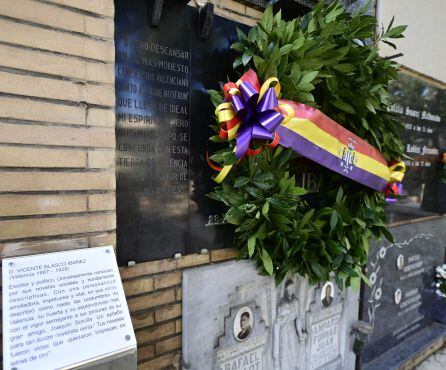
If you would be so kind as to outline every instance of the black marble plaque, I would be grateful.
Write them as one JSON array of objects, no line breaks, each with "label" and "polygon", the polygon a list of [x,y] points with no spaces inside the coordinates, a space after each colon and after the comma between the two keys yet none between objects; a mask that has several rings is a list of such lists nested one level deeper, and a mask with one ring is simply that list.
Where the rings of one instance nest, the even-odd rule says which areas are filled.
[{"label": "black marble plaque", "polygon": [[235,56],[229,49],[230,44],[236,40],[236,27],[246,30],[246,26],[215,15],[212,31],[206,41],[198,38],[198,10],[179,1],[165,0],[159,28],[149,27],[148,0],[116,0],[115,40],[116,46],[116,141],[117,207],[117,246],[119,265],[125,265],[129,261],[139,262],[171,257],[178,252],[184,254],[196,252],[203,248],[211,249],[231,246],[232,233],[227,225],[220,225],[222,210],[218,204],[205,196],[212,188],[210,179],[213,172],[207,165],[205,160],[208,138],[212,133],[208,126],[211,122],[214,109],[206,93],[206,89],[219,89],[219,82],[234,77],[231,66]]},{"label": "black marble plaque", "polygon": [[446,92],[421,80],[400,72],[399,79],[391,84],[391,91],[393,98],[392,112],[397,115],[404,125],[401,135],[406,156],[405,161],[407,168],[403,183],[404,187],[403,194],[405,198],[388,207],[388,222],[392,222],[428,216],[434,213],[446,213],[446,205],[444,197],[445,187],[441,185],[440,177],[441,165],[441,154],[446,151]]},{"label": "black marble plaque", "polygon": [[372,286],[363,288],[360,313],[361,319],[373,325],[373,332],[368,338],[360,357],[361,367],[365,367],[369,363],[406,339],[433,323],[435,316],[435,309],[434,302],[435,298],[433,284],[435,267],[443,263],[445,255],[446,218],[439,219],[400,226],[391,229],[395,239],[394,245],[387,241],[374,242],[370,248],[367,274]]}]

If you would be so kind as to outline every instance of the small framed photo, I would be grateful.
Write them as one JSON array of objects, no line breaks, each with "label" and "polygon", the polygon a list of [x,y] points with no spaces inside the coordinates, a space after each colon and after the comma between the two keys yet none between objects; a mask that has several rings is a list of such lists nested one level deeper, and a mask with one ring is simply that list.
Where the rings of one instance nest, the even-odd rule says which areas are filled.
[{"label": "small framed photo", "polygon": [[394,295],[394,301],[396,305],[400,304],[402,297],[402,293],[401,288],[400,290],[399,288],[395,290]]},{"label": "small framed photo", "polygon": [[242,307],[237,313],[234,319],[233,328],[233,332],[236,340],[241,342],[246,340],[252,332],[253,328],[254,319],[252,310],[248,307]]},{"label": "small framed photo", "polygon": [[400,270],[404,267],[404,263],[405,261],[404,256],[403,254],[399,254],[396,261],[396,265],[398,270]]},{"label": "small framed photo", "polygon": [[334,286],[332,282],[326,282],[322,287],[320,300],[321,299],[322,306],[326,307],[330,306],[334,298]]}]

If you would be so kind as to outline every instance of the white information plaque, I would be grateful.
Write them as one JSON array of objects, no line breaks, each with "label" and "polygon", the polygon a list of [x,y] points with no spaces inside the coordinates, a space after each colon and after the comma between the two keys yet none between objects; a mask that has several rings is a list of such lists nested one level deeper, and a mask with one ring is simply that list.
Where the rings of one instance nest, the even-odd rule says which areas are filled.
[{"label": "white information plaque", "polygon": [[3,287],[3,368],[9,370],[68,369],[122,352],[136,347],[136,341],[113,248],[112,246],[100,247],[3,259],[2,267]]}]

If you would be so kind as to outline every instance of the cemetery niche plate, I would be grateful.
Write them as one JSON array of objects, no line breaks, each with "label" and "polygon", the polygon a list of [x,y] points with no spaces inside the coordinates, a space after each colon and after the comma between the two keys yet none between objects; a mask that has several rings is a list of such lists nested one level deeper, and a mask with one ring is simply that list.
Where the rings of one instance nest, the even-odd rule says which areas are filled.
[{"label": "cemetery niche plate", "polygon": [[232,246],[231,226],[222,223],[223,210],[218,203],[207,198],[206,194],[212,190],[211,179],[213,172],[207,165],[205,157],[208,146],[208,137],[213,134],[209,126],[214,109],[207,94],[207,89],[220,89],[219,83],[232,76],[232,63],[235,56],[228,48],[237,39],[236,27],[246,31],[248,26],[214,15],[214,23],[210,34],[206,40],[198,39],[198,9],[179,1],[165,0],[159,28],[149,27],[148,8],[149,1],[139,0],[117,0],[116,5],[116,29],[115,33],[116,55],[116,143],[117,211],[117,242],[118,264],[125,265],[130,261],[140,262],[171,257],[178,252],[184,254],[199,252],[202,248],[214,249]]},{"label": "cemetery niche plate", "polygon": [[236,370],[354,370],[356,357],[352,351],[354,336],[350,334],[358,316],[358,295],[347,289],[341,292],[332,281],[312,287],[308,281],[298,276],[288,276],[278,287],[270,277],[258,275],[254,265],[249,260],[227,262],[188,269],[183,271],[183,317],[182,324],[183,342],[182,353],[185,366],[191,369]]},{"label": "cemetery niche plate", "polygon": [[[428,330],[435,320],[435,300],[433,283],[435,267],[443,263],[445,255],[445,219],[441,218],[437,220],[422,222],[395,227],[391,229],[395,240],[394,244],[384,240],[377,242],[371,243],[367,271],[367,275],[372,287],[363,286],[360,318],[373,327],[373,331],[366,341],[360,357],[361,369],[377,368],[374,360],[382,357],[383,353],[394,348],[407,339],[419,333],[424,329]],[[418,347],[410,349],[415,353],[424,343],[418,343]],[[390,364],[380,364],[380,366],[390,366]]]}]

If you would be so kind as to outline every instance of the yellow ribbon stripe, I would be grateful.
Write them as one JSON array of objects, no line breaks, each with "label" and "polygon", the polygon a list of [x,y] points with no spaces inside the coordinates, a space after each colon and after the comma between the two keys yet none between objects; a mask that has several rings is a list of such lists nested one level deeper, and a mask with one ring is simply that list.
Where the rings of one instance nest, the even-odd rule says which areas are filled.
[{"label": "yellow ribbon stripe", "polygon": [[228,132],[228,139],[229,141],[235,139],[236,137],[237,132],[240,126],[240,124],[238,124],[232,128],[226,132]]},{"label": "yellow ribbon stripe", "polygon": [[215,182],[220,183],[221,183],[230,171],[233,165],[226,165],[228,166],[224,166],[222,170],[219,173],[214,179]]},{"label": "yellow ribbon stripe", "polygon": [[258,103],[269,88],[270,88],[273,83],[275,83],[275,85],[274,87],[277,98],[279,98],[279,95],[281,90],[281,86],[278,79],[274,77],[272,77],[268,79],[262,84],[259,94]]},{"label": "yellow ribbon stripe", "polygon": [[[299,118],[294,117],[282,126],[296,133],[333,155],[339,158],[342,158],[342,149],[347,146],[337,139],[321,129],[311,121],[307,119]],[[356,152],[358,153],[358,160],[355,166],[364,170],[388,181],[390,177],[389,167],[378,161],[364,154]]]},{"label": "yellow ribbon stripe", "polygon": [[231,103],[227,102],[223,103],[216,107],[215,114],[217,116],[218,120],[220,123],[228,121],[235,117],[235,113],[232,107]]},{"label": "yellow ribbon stripe", "polygon": [[283,116],[284,118],[281,124],[283,125],[287,123],[289,120],[295,116],[295,112],[293,108],[288,104],[280,104],[279,107],[280,108],[284,110],[287,114],[288,115]]},{"label": "yellow ribbon stripe", "polygon": [[390,174],[390,178],[389,182],[393,183],[398,182],[402,182],[403,179],[405,174],[406,168],[406,167],[405,163],[401,161],[389,167]]}]

